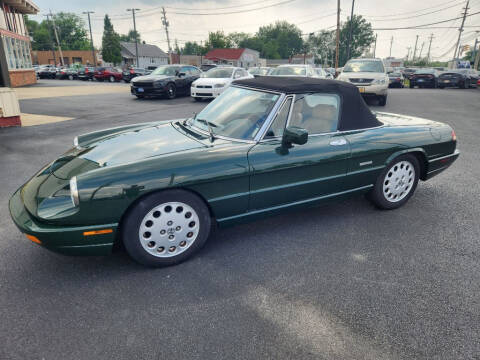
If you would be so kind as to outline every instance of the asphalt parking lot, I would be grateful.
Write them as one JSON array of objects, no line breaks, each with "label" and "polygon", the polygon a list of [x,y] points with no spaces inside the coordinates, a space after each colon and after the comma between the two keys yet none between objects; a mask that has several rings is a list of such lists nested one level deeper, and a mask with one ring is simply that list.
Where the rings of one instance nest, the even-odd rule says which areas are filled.
[{"label": "asphalt parking lot", "polygon": [[[8,214],[8,200],[11,194],[42,166],[71,146],[74,136],[99,129],[133,123],[186,117],[206,106],[184,97],[173,100],[133,98],[126,84],[111,84],[112,87],[125,87],[125,92],[26,99],[21,101],[22,112],[74,118],[68,121],[28,127],[0,129],[0,359],[368,359],[480,359],[480,100],[480,89],[391,89],[386,108],[371,106],[376,110],[426,117],[448,123],[456,129],[461,156],[450,169],[429,181],[420,183],[415,195],[404,207],[394,211],[379,211],[361,197],[217,231],[197,257],[177,266],[160,269],[148,269],[136,264],[122,251],[107,257],[67,257],[49,252],[28,241],[15,227]],[[39,87],[46,92],[51,85],[72,86],[74,82],[44,80]]]}]

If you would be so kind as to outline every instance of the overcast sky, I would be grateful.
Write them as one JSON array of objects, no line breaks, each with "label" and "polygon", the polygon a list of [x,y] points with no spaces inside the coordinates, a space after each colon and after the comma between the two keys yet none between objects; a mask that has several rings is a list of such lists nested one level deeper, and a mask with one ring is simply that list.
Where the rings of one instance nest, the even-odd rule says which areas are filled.
[{"label": "overcast sky", "polygon": [[[170,39],[177,39],[180,45],[189,40],[204,41],[209,31],[222,30],[226,33],[236,31],[255,33],[259,26],[282,20],[297,24],[304,33],[335,27],[336,22],[336,0],[267,0],[263,1],[243,0],[184,0],[180,1],[172,0],[72,0],[68,1],[54,0],[33,0],[41,9],[40,14],[46,14],[50,9],[53,13],[62,11],[79,13],[86,21],[86,16],[81,13],[86,10],[95,11],[92,15],[92,25],[95,46],[100,47],[103,28],[103,16],[107,13],[111,16],[115,31],[119,33],[127,33],[133,26],[131,14],[125,10],[134,6],[139,9],[137,16],[137,28],[143,40],[167,50],[166,36],[161,21],[160,7],[165,6],[170,24]],[[374,29],[412,26],[432,23],[459,17],[466,2],[458,0],[355,0],[355,14],[361,14],[371,22]],[[389,57],[391,37],[393,36],[392,57],[405,57],[410,46],[412,51],[418,34],[417,57],[424,43],[422,56],[427,54],[430,33],[434,35],[431,52],[433,59],[447,60],[453,56],[453,46],[457,39],[461,18],[432,26],[443,28],[399,30],[378,30],[377,57]],[[475,31],[480,31],[480,13],[467,18],[461,44],[469,44],[473,47],[476,35]],[[341,0],[341,16],[342,22],[350,15],[352,0]],[[469,13],[480,12],[480,0],[470,0]],[[239,12],[275,4],[278,5],[254,11]],[[204,15],[222,12],[237,12],[233,14],[215,15]],[[202,14],[198,15],[174,14],[176,13]],[[40,21],[41,15],[34,18]]]}]

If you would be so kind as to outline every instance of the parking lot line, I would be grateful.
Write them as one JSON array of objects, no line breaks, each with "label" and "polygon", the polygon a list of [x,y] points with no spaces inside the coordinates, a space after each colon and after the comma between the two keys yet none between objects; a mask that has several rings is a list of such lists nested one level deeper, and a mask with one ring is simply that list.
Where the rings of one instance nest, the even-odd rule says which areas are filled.
[{"label": "parking lot line", "polygon": [[23,126],[33,126],[52,123],[60,122],[75,119],[71,117],[52,116],[48,115],[30,114],[26,113],[22,113],[20,118],[21,118],[22,127]]}]

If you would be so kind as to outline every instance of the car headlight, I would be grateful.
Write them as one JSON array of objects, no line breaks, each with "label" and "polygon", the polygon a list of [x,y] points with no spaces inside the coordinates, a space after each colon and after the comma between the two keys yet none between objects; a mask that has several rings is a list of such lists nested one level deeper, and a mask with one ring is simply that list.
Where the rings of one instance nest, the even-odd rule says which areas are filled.
[{"label": "car headlight", "polygon": [[70,179],[70,194],[72,202],[75,207],[79,205],[79,195],[77,185],[77,181],[76,176],[75,176]]},{"label": "car headlight", "polygon": [[214,87],[217,88],[221,88],[225,86],[227,84],[223,83],[218,83],[220,84],[215,84]]},{"label": "car headlight", "polygon": [[386,80],[384,78],[382,79],[378,79],[372,82],[372,84],[383,85],[381,84],[386,84]]},{"label": "car headlight", "polygon": [[73,143],[74,147],[78,147],[78,143],[79,145],[78,140],[78,136],[76,136],[73,141]]}]

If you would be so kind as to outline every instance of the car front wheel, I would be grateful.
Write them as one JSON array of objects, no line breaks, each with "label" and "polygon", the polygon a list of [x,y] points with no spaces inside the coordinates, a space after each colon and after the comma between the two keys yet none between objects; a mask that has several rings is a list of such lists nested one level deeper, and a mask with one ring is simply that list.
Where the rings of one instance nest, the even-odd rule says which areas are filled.
[{"label": "car front wheel", "polygon": [[379,96],[378,99],[378,104],[381,106],[385,106],[387,101],[387,96],[385,95],[383,96]]},{"label": "car front wheel", "polygon": [[114,82],[116,81],[114,76],[110,76],[109,79],[109,81],[113,83]]},{"label": "car front wheel", "polygon": [[189,192],[181,190],[168,190],[153,194],[139,201],[127,214],[122,224],[121,229],[122,238],[127,252],[138,263],[148,266],[157,267],[173,265],[181,262],[189,258],[203,246],[207,240],[211,229],[211,217],[208,209],[202,199]]},{"label": "car front wheel", "polygon": [[378,178],[374,187],[368,196],[375,206],[381,209],[395,209],[400,207],[406,203],[413,194],[418,183],[419,175],[419,164],[417,158],[413,155],[407,154],[398,157],[390,164],[387,166]]},{"label": "car front wheel", "polygon": [[176,96],[176,88],[174,84],[171,83],[167,85],[166,91],[166,95],[168,99],[174,99]]}]

